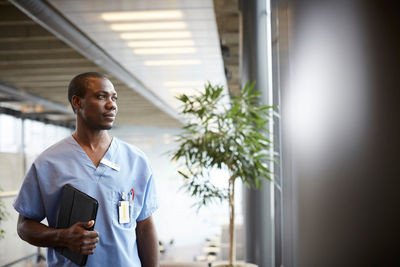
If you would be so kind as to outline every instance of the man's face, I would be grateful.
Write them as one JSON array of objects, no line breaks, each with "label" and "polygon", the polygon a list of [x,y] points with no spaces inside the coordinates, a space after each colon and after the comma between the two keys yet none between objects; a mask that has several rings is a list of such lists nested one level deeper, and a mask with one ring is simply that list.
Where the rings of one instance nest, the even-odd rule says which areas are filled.
[{"label": "man's face", "polygon": [[83,98],[79,98],[79,107],[77,110],[77,114],[85,123],[90,129],[99,130],[108,130],[112,128],[116,115],[118,110],[116,100],[117,102],[117,94],[112,83],[108,79],[100,78],[89,78],[87,87]]}]

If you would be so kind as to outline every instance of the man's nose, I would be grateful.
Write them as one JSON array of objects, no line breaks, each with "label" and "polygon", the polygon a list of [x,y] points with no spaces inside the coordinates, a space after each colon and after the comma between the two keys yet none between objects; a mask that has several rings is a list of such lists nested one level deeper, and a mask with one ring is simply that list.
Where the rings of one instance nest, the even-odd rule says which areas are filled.
[{"label": "man's nose", "polygon": [[108,100],[106,104],[106,108],[112,110],[113,110],[117,109],[117,105],[116,100],[115,102],[112,98],[108,98]]}]

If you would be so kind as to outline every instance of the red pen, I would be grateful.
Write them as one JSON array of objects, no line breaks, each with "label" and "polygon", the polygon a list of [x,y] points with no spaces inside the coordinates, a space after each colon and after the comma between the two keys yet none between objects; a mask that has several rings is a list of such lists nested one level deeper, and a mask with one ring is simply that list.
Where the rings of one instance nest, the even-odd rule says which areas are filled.
[{"label": "red pen", "polygon": [[134,190],[132,187],[130,194],[131,192],[131,199],[133,202],[134,198],[135,193],[134,195]]}]

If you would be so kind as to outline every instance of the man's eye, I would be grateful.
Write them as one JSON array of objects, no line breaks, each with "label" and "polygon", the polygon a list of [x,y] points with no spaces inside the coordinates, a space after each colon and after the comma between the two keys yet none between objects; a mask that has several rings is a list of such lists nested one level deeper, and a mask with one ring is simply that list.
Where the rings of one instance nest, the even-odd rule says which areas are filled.
[{"label": "man's eye", "polygon": [[114,101],[117,101],[118,99],[118,97],[112,97],[113,102]]},{"label": "man's eye", "polygon": [[98,95],[97,98],[100,99],[104,99],[106,97],[103,95]]}]

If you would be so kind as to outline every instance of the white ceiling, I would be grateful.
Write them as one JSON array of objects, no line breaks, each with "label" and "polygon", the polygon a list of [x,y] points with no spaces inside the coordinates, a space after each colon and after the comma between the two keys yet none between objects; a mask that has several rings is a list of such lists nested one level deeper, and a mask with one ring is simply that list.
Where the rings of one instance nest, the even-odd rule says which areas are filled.
[{"label": "white ceiling", "polygon": [[[121,0],[82,0],[48,0],[51,4],[125,68],[161,99],[177,111],[178,103],[174,96],[180,93],[192,93],[194,88],[202,89],[205,82],[222,85],[227,88],[223,62],[212,0]],[[163,37],[157,37],[153,34],[165,35]],[[174,34],[180,35],[184,37],[174,37]]]}]

